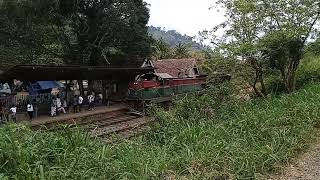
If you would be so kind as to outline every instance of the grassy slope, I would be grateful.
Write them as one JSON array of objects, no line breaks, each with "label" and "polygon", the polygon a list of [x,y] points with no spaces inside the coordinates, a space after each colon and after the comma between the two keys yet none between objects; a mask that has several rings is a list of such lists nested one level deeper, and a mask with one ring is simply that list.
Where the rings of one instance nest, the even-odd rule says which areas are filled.
[{"label": "grassy slope", "polygon": [[32,132],[28,128],[10,125],[0,129],[0,167],[1,176],[14,177],[21,179],[38,179],[42,177],[49,179],[121,179],[125,178],[134,179],[161,179],[168,177],[203,179],[214,177],[228,177],[242,179],[257,178],[260,173],[266,173],[287,160],[308,145],[320,123],[320,83],[308,86],[294,94],[285,96],[271,96],[265,99],[259,99],[246,103],[235,103],[222,105],[217,111],[212,113],[209,109],[217,109],[211,97],[205,96],[196,99],[192,98],[182,101],[170,112],[156,111],[159,122],[150,133],[141,138],[131,141],[125,141],[118,144],[108,145],[103,145],[91,140],[80,130],[65,130],[57,132]]}]

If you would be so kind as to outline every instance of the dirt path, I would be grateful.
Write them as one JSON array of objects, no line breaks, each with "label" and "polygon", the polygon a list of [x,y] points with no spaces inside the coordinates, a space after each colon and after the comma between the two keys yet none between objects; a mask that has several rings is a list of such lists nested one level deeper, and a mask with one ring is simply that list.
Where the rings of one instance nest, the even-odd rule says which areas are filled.
[{"label": "dirt path", "polygon": [[320,180],[320,140],[318,140],[315,145],[314,145],[305,153],[300,156],[296,162],[292,163],[289,167],[285,168],[285,169],[281,175],[277,175],[271,178],[266,178],[269,180]]}]

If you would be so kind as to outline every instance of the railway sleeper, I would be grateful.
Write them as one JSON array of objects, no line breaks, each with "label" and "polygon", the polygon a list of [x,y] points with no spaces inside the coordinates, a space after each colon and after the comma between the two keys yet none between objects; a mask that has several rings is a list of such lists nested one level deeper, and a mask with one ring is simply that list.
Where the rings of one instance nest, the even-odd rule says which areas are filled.
[{"label": "railway sleeper", "polygon": [[130,116],[126,115],[128,116],[121,116],[111,119],[107,118],[109,119],[104,119],[100,121],[98,121],[92,124],[87,124],[89,125],[84,126],[84,128],[93,130],[94,129],[108,126],[123,122],[131,121],[140,117],[135,116]]},{"label": "railway sleeper", "polygon": [[135,129],[147,124],[153,121],[154,120],[143,118],[138,118],[140,119],[135,119],[131,121],[125,122],[120,123],[103,128],[99,128],[95,129],[90,132],[91,137],[102,137],[102,138],[111,134],[113,134],[130,129]]},{"label": "railway sleeper", "polygon": [[132,138],[137,137],[143,134],[151,129],[149,126],[146,125],[136,129],[131,129],[119,132],[118,133],[114,135],[110,135],[109,137],[102,138],[102,142],[108,144],[114,143],[122,139],[128,139]]}]

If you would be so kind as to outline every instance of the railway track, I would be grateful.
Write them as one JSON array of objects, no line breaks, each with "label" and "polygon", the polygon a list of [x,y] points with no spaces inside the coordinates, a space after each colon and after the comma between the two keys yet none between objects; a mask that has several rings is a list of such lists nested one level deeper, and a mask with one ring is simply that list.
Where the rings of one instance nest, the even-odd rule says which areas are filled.
[{"label": "railway track", "polygon": [[68,117],[56,120],[48,121],[31,125],[33,130],[54,130],[61,125],[69,125],[70,128],[75,127],[80,127],[88,131],[91,138],[97,138],[102,140],[102,142],[111,143],[122,138],[130,138],[141,134],[149,129],[150,129],[148,125],[154,121],[149,118],[137,115],[130,114],[126,108],[122,108],[114,111],[103,113],[95,114],[91,114],[86,116],[82,116],[78,118]]}]

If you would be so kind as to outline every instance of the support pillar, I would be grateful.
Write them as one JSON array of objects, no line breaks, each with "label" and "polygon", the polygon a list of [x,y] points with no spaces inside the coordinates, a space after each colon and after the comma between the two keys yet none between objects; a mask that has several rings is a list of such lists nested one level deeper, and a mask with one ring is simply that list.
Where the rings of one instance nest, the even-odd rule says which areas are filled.
[{"label": "support pillar", "polygon": [[81,95],[83,96],[84,94],[83,81],[84,80],[78,80],[79,90]]}]

